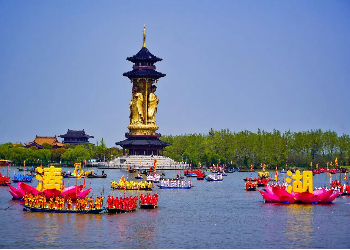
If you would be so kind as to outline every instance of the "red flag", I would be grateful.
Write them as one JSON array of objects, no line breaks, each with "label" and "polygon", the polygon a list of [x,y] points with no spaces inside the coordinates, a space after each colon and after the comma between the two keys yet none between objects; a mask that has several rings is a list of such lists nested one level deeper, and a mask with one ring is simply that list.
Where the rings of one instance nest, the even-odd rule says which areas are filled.
[{"label": "red flag", "polygon": [[155,157],[154,159],[154,170],[156,170],[157,165],[157,161]]},{"label": "red flag", "polygon": [[84,183],[83,187],[85,188],[86,184],[85,179],[84,177]]}]

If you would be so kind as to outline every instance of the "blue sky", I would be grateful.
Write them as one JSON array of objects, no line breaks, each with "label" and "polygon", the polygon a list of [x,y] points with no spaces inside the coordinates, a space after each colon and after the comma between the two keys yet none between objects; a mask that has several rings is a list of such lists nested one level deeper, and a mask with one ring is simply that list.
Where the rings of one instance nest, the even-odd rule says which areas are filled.
[{"label": "blue sky", "polygon": [[141,50],[143,27],[145,23],[147,35],[146,45],[152,54],[164,59],[156,64],[157,70],[167,75],[157,83],[157,95],[160,100],[157,116],[158,132],[164,135],[177,135],[193,133],[207,133],[211,128],[218,130],[227,128],[236,132],[247,130],[256,132],[258,128],[268,131],[276,129],[282,132],[289,130],[294,132],[318,129],[335,131],[339,134],[350,134],[350,1],[145,1],[0,1],[0,94],[1,98],[0,143],[11,142],[29,142],[38,136],[51,136],[64,134],[69,129],[85,129],[87,134],[95,136],[90,142],[95,143],[103,137],[108,147],[123,139],[129,123],[129,103],[131,96],[131,83],[122,74],[132,69],[132,63],[125,59]]}]

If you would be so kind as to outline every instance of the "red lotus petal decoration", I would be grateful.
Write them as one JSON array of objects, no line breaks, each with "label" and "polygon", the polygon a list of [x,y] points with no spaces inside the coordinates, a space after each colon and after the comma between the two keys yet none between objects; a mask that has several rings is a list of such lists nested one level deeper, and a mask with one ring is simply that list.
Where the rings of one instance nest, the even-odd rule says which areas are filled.
[{"label": "red lotus petal decoration", "polygon": [[266,202],[275,203],[302,203],[306,204],[319,203],[330,203],[340,194],[339,192],[335,193],[333,189],[329,190],[324,189],[320,189],[313,191],[313,193],[306,192],[298,193],[288,193],[284,188],[278,187],[266,186],[266,192],[258,190],[261,194]]}]

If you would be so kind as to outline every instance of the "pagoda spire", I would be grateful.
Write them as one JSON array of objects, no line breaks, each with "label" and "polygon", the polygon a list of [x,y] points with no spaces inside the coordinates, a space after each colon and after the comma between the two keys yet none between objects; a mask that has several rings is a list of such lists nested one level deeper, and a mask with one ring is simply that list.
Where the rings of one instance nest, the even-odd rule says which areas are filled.
[{"label": "pagoda spire", "polygon": [[141,47],[146,47],[146,42],[145,44],[146,40],[146,34],[145,25],[144,23],[143,37],[143,46]]}]

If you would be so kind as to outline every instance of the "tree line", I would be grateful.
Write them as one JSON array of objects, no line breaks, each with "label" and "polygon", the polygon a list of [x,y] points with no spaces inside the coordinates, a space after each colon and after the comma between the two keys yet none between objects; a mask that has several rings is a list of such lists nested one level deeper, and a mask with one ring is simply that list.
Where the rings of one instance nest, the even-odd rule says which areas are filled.
[{"label": "tree line", "polygon": [[[232,132],[228,129],[224,129],[217,131],[211,129],[208,134],[188,134],[175,136],[169,135],[162,136],[161,140],[173,144],[165,148],[164,155],[169,157],[179,162],[185,162],[190,163],[194,166],[203,165],[224,164],[228,166],[244,168],[248,168],[252,165],[257,169],[261,164],[265,164],[272,168],[278,167],[281,168],[288,167],[309,168],[312,161],[314,169],[317,163],[319,167],[325,167],[337,158],[339,165],[343,166],[348,165],[350,157],[350,139],[349,135],[344,134],[340,136],[335,132],[331,131],[314,130],[299,132],[295,132],[287,131],[283,133],[277,130],[269,132],[260,129],[255,133],[250,131]],[[116,147],[107,148],[103,139],[95,145],[91,144],[71,145],[67,144],[61,148],[53,149],[50,144],[43,144],[43,150],[36,147],[26,148],[21,144],[17,145],[10,143],[0,144],[0,158],[10,160],[17,165],[22,165],[25,160],[27,165],[46,165],[53,162],[65,164],[71,164],[78,162],[88,161],[92,159],[108,161],[123,154],[122,150]]]},{"label": "tree line", "polygon": [[88,161],[92,159],[95,159],[99,161],[110,160],[121,155],[123,150],[115,147],[107,148],[103,139],[103,137],[100,142],[95,145],[87,143],[86,144],[76,145],[65,144],[63,147],[53,149],[51,144],[45,143],[43,145],[43,149],[38,149],[37,147],[25,148],[22,144],[18,144],[6,143],[0,145],[0,159],[12,160],[13,164],[19,165],[23,165],[25,160],[27,166],[32,165],[45,165],[52,163],[73,164],[76,162],[84,162],[84,160]]},{"label": "tree line", "polygon": [[309,168],[312,162],[314,169],[317,163],[319,167],[325,167],[329,164],[333,163],[336,157],[339,165],[348,165],[350,154],[350,140],[349,135],[344,134],[340,136],[335,132],[331,131],[313,130],[301,132],[295,132],[287,131],[283,133],[277,130],[269,132],[260,129],[255,133],[250,131],[232,132],[228,129],[224,129],[217,131],[211,129],[208,134],[188,134],[177,136],[162,136],[161,139],[166,142],[173,144],[166,148],[164,154],[169,157],[177,161],[186,161],[194,166],[203,165],[223,164],[234,167],[249,168],[252,164],[256,169],[262,164],[267,164],[270,168],[281,167],[288,167]]}]

